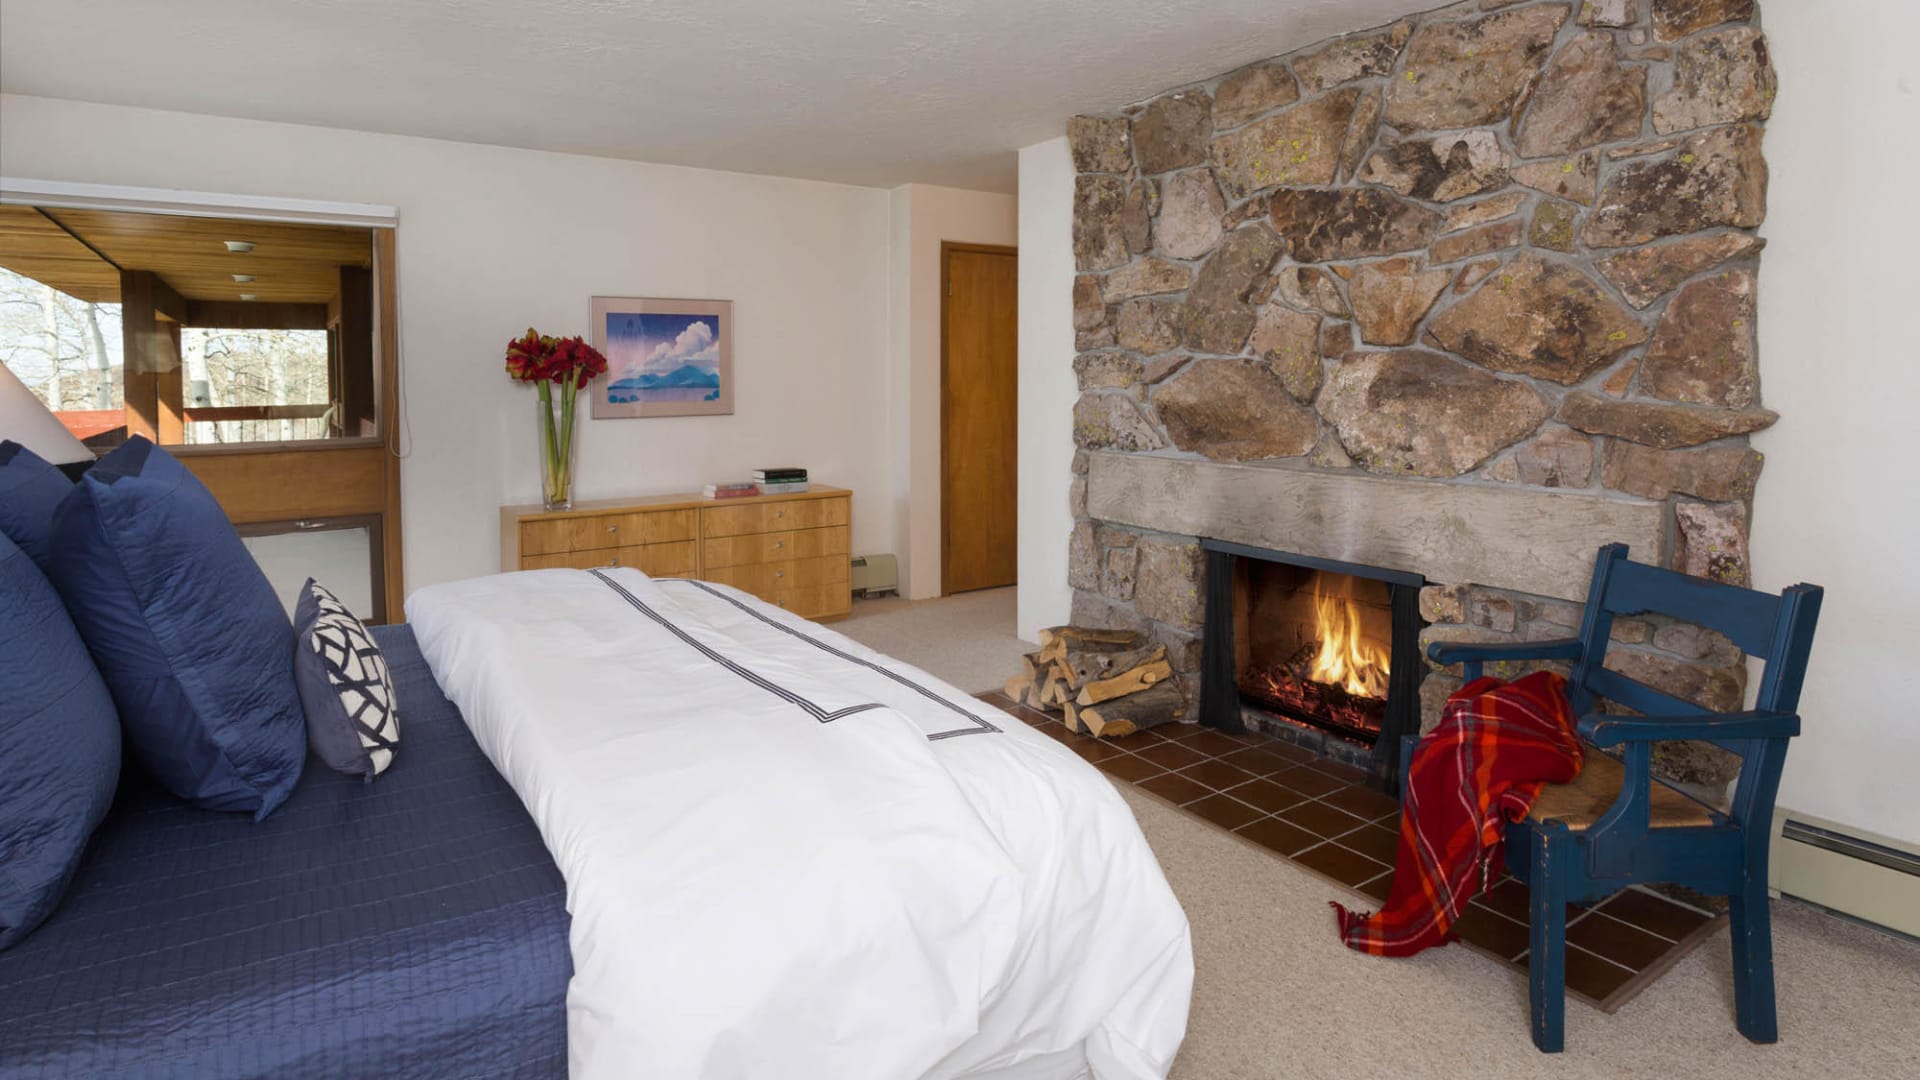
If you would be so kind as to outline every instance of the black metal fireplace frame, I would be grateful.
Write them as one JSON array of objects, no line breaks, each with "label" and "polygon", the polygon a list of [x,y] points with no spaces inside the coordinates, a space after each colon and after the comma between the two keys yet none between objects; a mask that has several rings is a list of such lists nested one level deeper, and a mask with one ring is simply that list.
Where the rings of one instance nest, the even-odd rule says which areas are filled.
[{"label": "black metal fireplace frame", "polygon": [[1247,731],[1239,689],[1234,636],[1233,591],[1236,559],[1250,559],[1354,576],[1388,584],[1392,622],[1388,706],[1383,728],[1372,748],[1367,770],[1375,786],[1391,794],[1398,792],[1400,736],[1419,732],[1419,687],[1424,671],[1417,639],[1426,622],[1420,617],[1418,597],[1427,580],[1421,574],[1278,551],[1204,537],[1200,542],[1206,558],[1206,588],[1203,630],[1200,723],[1228,733]]}]

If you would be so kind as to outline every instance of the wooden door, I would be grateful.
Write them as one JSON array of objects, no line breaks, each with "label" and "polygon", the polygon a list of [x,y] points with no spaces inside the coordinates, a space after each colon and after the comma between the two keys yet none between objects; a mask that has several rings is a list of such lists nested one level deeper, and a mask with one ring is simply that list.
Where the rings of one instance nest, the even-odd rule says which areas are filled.
[{"label": "wooden door", "polygon": [[953,593],[1015,584],[1017,573],[1017,403],[1017,261],[1014,248],[942,244],[943,342],[942,385],[942,483],[943,593]]}]

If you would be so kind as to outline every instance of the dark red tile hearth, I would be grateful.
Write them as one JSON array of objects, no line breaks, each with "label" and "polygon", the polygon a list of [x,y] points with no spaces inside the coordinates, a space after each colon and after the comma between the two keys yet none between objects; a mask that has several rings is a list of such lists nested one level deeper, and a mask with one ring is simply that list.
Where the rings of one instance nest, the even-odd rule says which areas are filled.
[{"label": "dark red tile hearth", "polygon": [[1236,830],[1239,834],[1283,855],[1291,856],[1319,842],[1319,838],[1306,831],[1277,818],[1268,817]]},{"label": "dark red tile hearth", "polygon": [[1234,753],[1222,755],[1221,759],[1260,776],[1266,776],[1294,768],[1298,764],[1290,759],[1261,748],[1246,748]]},{"label": "dark red tile hearth", "polygon": [[[1066,746],[1117,781],[1131,783],[1218,827],[1233,832],[1382,904],[1389,894],[1398,842],[1398,802],[1360,782],[1362,773],[1273,737],[1170,725],[1107,741],[1067,731],[1059,717],[1017,705],[998,692],[977,695]],[[1724,919],[1649,891],[1633,888],[1595,905],[1568,905],[1568,991],[1611,1010],[1654,981],[1644,974],[1696,943],[1703,929]],[[1487,892],[1474,898],[1454,931],[1461,942],[1525,970],[1529,903],[1526,887],[1506,874]]]},{"label": "dark red tile hearth", "polygon": [[1397,818],[1400,808],[1398,801],[1374,790],[1358,786],[1348,786],[1331,792],[1322,797],[1322,801],[1367,820],[1379,820],[1390,816]]},{"label": "dark red tile hearth", "polygon": [[1398,834],[1377,825],[1368,825],[1341,835],[1335,838],[1338,843],[1389,866],[1394,865],[1398,850]]},{"label": "dark red tile hearth", "polygon": [[1644,969],[1662,957],[1672,946],[1671,942],[1596,911],[1592,911],[1568,925],[1566,940],[1635,971]]},{"label": "dark red tile hearth", "polygon": [[1680,941],[1711,920],[1713,916],[1652,893],[1638,889],[1627,889],[1603,903],[1598,910],[1610,916],[1673,941]]},{"label": "dark red tile hearth", "polygon": [[1144,759],[1161,765],[1165,769],[1174,770],[1190,766],[1209,759],[1209,755],[1174,742],[1163,742],[1153,745],[1140,747],[1134,751],[1136,755]]},{"label": "dark red tile hearth", "polygon": [[1216,790],[1223,791],[1256,779],[1256,775],[1217,759],[1210,759],[1180,770],[1179,774],[1203,783]]},{"label": "dark red tile hearth", "polygon": [[1306,797],[1297,792],[1267,780],[1256,780],[1249,783],[1228,789],[1228,794],[1235,798],[1253,805],[1268,813],[1275,813],[1301,803]]},{"label": "dark red tile hearth", "polygon": [[1308,766],[1298,766],[1268,778],[1311,797],[1323,796],[1346,786],[1344,782]]},{"label": "dark red tile hearth", "polygon": [[1364,824],[1361,820],[1324,803],[1315,801],[1301,803],[1282,811],[1278,816],[1301,828],[1306,829],[1323,838],[1331,838],[1352,830]]},{"label": "dark red tile hearth", "polygon": [[1114,757],[1127,755],[1127,751],[1111,742],[1094,739],[1075,738],[1065,743],[1069,748],[1084,759],[1096,764]]},{"label": "dark red tile hearth", "polygon": [[1215,794],[1185,805],[1184,809],[1228,830],[1237,829],[1265,816],[1263,811],[1226,794]]},{"label": "dark red tile hearth", "polygon": [[1167,770],[1158,765],[1131,754],[1119,756],[1098,762],[1095,766],[1111,776],[1133,783],[1165,773]]},{"label": "dark red tile hearth", "polygon": [[1204,727],[1197,733],[1177,740],[1183,745],[1210,755],[1224,756],[1247,748],[1246,744],[1238,739]]},{"label": "dark red tile hearth", "polygon": [[1177,804],[1190,803],[1216,793],[1212,787],[1179,773],[1166,773],[1136,783],[1137,787]]},{"label": "dark red tile hearth", "polygon": [[1453,932],[1463,941],[1509,960],[1519,957],[1529,946],[1529,929],[1527,924],[1509,919],[1484,908],[1470,905],[1464,915],[1454,923]]},{"label": "dark red tile hearth", "polygon": [[1354,887],[1379,875],[1387,866],[1336,843],[1328,842],[1304,850],[1292,856],[1297,862],[1350,887]]}]

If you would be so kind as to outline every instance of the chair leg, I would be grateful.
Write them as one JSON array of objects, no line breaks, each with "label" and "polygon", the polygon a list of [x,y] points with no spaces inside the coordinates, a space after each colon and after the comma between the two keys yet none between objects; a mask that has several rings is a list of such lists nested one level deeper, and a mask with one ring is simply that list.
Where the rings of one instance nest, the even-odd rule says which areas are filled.
[{"label": "chair leg", "polygon": [[1735,989],[1737,1029],[1754,1043],[1774,1043],[1778,1038],[1769,905],[1766,890],[1762,886],[1730,898],[1729,909]]},{"label": "chair leg", "polygon": [[1532,1037],[1537,1049],[1550,1054],[1562,1051],[1564,1043],[1564,1030],[1566,890],[1564,876],[1570,870],[1571,838],[1565,827],[1554,821],[1531,829],[1529,990]]}]

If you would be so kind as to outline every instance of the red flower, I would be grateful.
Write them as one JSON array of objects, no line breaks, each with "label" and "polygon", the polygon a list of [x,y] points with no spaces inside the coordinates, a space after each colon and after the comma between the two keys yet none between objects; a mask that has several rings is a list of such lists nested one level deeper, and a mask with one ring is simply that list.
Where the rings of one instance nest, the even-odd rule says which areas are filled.
[{"label": "red flower", "polygon": [[565,383],[569,376],[573,376],[576,388],[607,372],[608,364],[604,356],[585,342],[582,337],[560,338],[541,335],[530,328],[525,336],[510,341],[506,350],[505,370],[516,381]]}]

